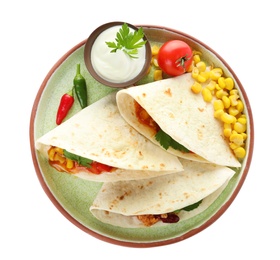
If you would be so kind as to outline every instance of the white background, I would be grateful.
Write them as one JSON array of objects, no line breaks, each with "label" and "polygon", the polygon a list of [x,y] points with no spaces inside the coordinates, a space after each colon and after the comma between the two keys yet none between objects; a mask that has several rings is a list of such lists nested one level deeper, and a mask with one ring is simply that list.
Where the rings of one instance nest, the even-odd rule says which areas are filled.
[{"label": "white background", "polygon": [[[279,244],[280,219],[279,210],[279,123],[280,79],[279,69],[280,55],[279,26],[280,22],[277,1],[270,0],[264,1],[204,1],[141,1],[96,1],[74,0],[63,1],[55,0],[41,1],[17,1],[1,1],[0,31],[1,35],[0,61],[1,67],[0,76],[1,142],[0,217],[1,259],[92,259],[112,257],[121,257],[125,259],[168,259],[182,257],[189,259],[280,259]],[[59,212],[48,198],[41,187],[36,175],[31,157],[29,142],[29,123],[32,106],[38,90],[47,73],[62,55],[78,43],[87,38],[94,29],[103,23],[116,20],[124,21],[134,24],[145,24],[160,25],[179,30],[198,38],[217,52],[228,62],[239,78],[246,90],[252,106],[255,124],[255,150],[249,174],[237,198],[219,220],[202,232],[184,241],[162,247],[140,249],[124,247],[106,243],[90,236],[72,224]]]}]

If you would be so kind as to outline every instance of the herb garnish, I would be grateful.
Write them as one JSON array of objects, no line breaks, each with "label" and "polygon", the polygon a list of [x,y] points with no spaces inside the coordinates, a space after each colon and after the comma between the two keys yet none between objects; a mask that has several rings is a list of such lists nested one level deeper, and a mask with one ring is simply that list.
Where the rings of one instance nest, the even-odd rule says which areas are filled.
[{"label": "herb garnish", "polygon": [[203,199],[193,204],[187,206],[178,210],[174,211],[175,215],[177,212],[177,214],[182,210],[187,211],[191,211],[197,208],[198,208],[198,206],[202,203]]},{"label": "herb garnish", "polygon": [[90,168],[93,161],[89,159],[85,158],[81,156],[76,155],[72,153],[71,153],[64,149],[63,151],[63,155],[67,158],[71,160],[76,161],[79,165],[84,166],[88,168]]},{"label": "herb garnish", "polygon": [[113,48],[112,53],[114,53],[118,50],[122,50],[132,58],[138,58],[137,56],[138,52],[138,48],[140,48],[147,43],[143,39],[144,35],[142,26],[137,30],[134,31],[134,33],[130,32],[129,26],[125,23],[124,23],[120,29],[119,32],[117,32],[115,40],[117,42],[106,42],[109,48]]},{"label": "herb garnish", "polygon": [[167,150],[170,147],[175,148],[173,149],[178,150],[184,152],[190,152],[187,148],[180,144],[167,134],[163,131],[160,129],[155,136],[155,138],[160,144],[163,148]]}]

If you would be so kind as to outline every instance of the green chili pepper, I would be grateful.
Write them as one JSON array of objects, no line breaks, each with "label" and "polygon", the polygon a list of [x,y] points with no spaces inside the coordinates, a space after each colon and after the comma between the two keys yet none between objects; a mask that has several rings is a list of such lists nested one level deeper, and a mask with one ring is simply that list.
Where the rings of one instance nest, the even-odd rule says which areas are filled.
[{"label": "green chili pepper", "polygon": [[74,85],[74,89],[79,102],[82,108],[85,108],[87,105],[87,88],[85,78],[81,75],[80,70],[80,64],[77,64],[76,73],[76,74],[73,81]]}]

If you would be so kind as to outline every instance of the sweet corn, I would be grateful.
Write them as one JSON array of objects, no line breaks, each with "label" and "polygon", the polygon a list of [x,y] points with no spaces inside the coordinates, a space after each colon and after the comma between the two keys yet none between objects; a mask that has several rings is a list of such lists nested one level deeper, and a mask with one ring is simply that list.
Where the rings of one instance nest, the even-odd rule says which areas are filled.
[{"label": "sweet corn", "polygon": [[58,161],[61,165],[62,164],[65,162],[66,158],[60,154],[59,153],[55,153],[54,157],[54,161]]},{"label": "sweet corn", "polygon": [[244,106],[243,102],[239,99],[238,101],[237,99],[237,103],[236,107],[239,112],[243,112],[244,108]]},{"label": "sweet corn", "polygon": [[194,67],[192,71],[192,77],[195,79],[197,79],[199,74],[199,71],[197,67]]},{"label": "sweet corn", "polygon": [[229,145],[232,150],[234,150],[240,147],[240,146],[234,143],[230,143]]},{"label": "sweet corn", "polygon": [[243,141],[243,136],[240,134],[236,133],[232,133],[229,138],[230,141],[235,144],[239,146],[240,146],[242,145],[244,140]]},{"label": "sweet corn", "polygon": [[229,138],[232,133],[232,128],[231,124],[224,123],[224,135]]},{"label": "sweet corn", "polygon": [[200,93],[202,89],[202,85],[196,81],[195,82],[191,87],[192,92],[196,94]]},{"label": "sweet corn", "polygon": [[234,87],[234,82],[232,78],[228,77],[224,80],[225,86],[225,88],[228,90],[232,90]]},{"label": "sweet corn", "polygon": [[221,120],[222,115],[225,113],[223,109],[218,109],[220,110],[216,110],[214,113],[214,117],[217,119]]},{"label": "sweet corn", "polygon": [[202,95],[205,102],[210,102],[212,99],[213,98],[211,92],[208,88],[203,88],[202,91]]},{"label": "sweet corn", "polygon": [[224,105],[222,100],[218,99],[219,100],[215,100],[213,103],[214,109],[216,111],[221,109],[222,111],[224,109]]},{"label": "sweet corn", "polygon": [[247,138],[247,134],[245,133],[241,133],[241,134],[243,137],[244,142]]},{"label": "sweet corn", "polygon": [[159,46],[155,45],[153,45],[151,49],[152,55],[152,56],[156,56],[157,55],[160,48]]},{"label": "sweet corn", "polygon": [[230,95],[237,95],[239,98],[239,94],[237,89],[233,89],[230,91]]},{"label": "sweet corn", "polygon": [[198,68],[199,72],[204,72],[206,69],[206,63],[202,61],[200,61],[196,63],[196,67]]},{"label": "sweet corn", "polygon": [[216,96],[218,99],[222,99],[223,96],[228,96],[228,92],[224,91],[226,90],[220,89],[216,91]]},{"label": "sweet corn", "polygon": [[245,132],[247,127],[246,128],[246,124],[243,124],[238,121],[235,123],[234,124],[234,130],[238,133],[244,133]]},{"label": "sweet corn", "polygon": [[226,87],[225,78],[223,77],[219,77],[218,79],[218,83],[221,89],[224,89]]},{"label": "sweet corn", "polygon": [[230,115],[237,116],[239,113],[239,111],[234,107],[229,107],[228,112]]},{"label": "sweet corn", "polygon": [[221,68],[213,68],[210,72],[210,73],[209,75],[211,79],[217,81],[223,74],[223,72]]},{"label": "sweet corn", "polygon": [[235,149],[234,148],[234,153],[237,158],[243,159],[245,157],[246,153],[245,149],[243,147],[239,147]]},{"label": "sweet corn", "polygon": [[205,86],[211,91],[215,90],[216,86],[217,83],[214,81],[212,80]]},{"label": "sweet corn", "polygon": [[238,97],[239,99],[238,95],[232,94],[234,95],[230,95],[229,97],[231,105],[232,106],[237,106],[238,102]]},{"label": "sweet corn", "polygon": [[153,58],[152,63],[154,66],[158,68],[159,67],[158,62],[159,61],[155,58]]},{"label": "sweet corn", "polygon": [[70,159],[66,158],[66,168],[68,169],[72,169],[74,166],[74,162]]},{"label": "sweet corn", "polygon": [[225,123],[231,124],[236,122],[236,118],[233,116],[225,112],[221,115],[221,120]]},{"label": "sweet corn", "polygon": [[200,59],[201,60],[199,55],[197,54],[196,53],[193,57],[194,62],[196,65],[199,61],[200,63]]},{"label": "sweet corn", "polygon": [[237,119],[238,122],[242,124],[246,125],[247,121],[246,116],[245,118],[243,114],[242,116]]},{"label": "sweet corn", "polygon": [[200,72],[197,76],[196,80],[202,83],[206,82],[208,80],[209,76],[207,73],[208,72]]},{"label": "sweet corn", "polygon": [[154,80],[157,81],[162,79],[162,70],[157,69],[157,70],[154,71]]},{"label": "sweet corn", "polygon": [[229,108],[231,104],[230,100],[227,96],[223,95],[225,96],[222,96],[222,100],[224,104],[225,109],[226,108]]}]

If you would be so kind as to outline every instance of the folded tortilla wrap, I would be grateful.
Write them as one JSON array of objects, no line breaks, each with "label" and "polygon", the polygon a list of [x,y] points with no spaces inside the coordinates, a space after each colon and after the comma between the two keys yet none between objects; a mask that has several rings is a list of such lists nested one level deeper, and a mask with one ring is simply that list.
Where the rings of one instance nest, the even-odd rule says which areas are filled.
[{"label": "folded tortilla wrap", "polygon": [[[181,159],[185,171],[143,180],[133,181],[124,181],[112,183],[104,183],[90,208],[91,213],[98,219],[103,222],[117,226],[126,227],[143,227],[144,225],[137,217],[137,215],[154,214],[161,214],[173,212],[198,202],[202,200],[198,207],[190,211],[181,210],[178,214],[180,221],[191,217],[207,209],[222,192],[233,175],[234,171],[227,167],[208,163],[204,163]],[[155,225],[164,225],[159,220]]]},{"label": "folded tortilla wrap", "polygon": [[159,142],[155,139],[155,132],[150,129],[147,125],[140,123],[135,112],[135,101],[142,106],[163,131],[184,147],[193,152],[191,153],[182,152],[169,147],[167,151],[182,158],[198,161],[205,161],[225,166],[240,167],[241,165],[232,152],[227,141],[224,138],[222,123],[214,118],[214,109],[212,103],[208,103],[204,101],[202,95],[195,94],[191,91],[191,87],[194,81],[190,73],[183,75],[150,83],[121,90],[117,93],[117,105],[121,114],[127,122],[142,134],[156,144],[160,146]]},{"label": "folded tortilla wrap", "polygon": [[104,172],[100,174],[94,174],[83,171],[73,174],[79,177],[89,180],[104,182],[109,181],[130,180],[148,178],[180,171],[184,168],[176,156],[170,154],[160,148],[141,135],[124,120],[119,113],[116,103],[116,94],[112,93],[80,111],[72,117],[38,139],[35,144],[36,148],[48,159],[47,151],[52,146],[58,147],[64,149],[73,154],[96,161],[103,164],[117,168],[111,172]]}]

